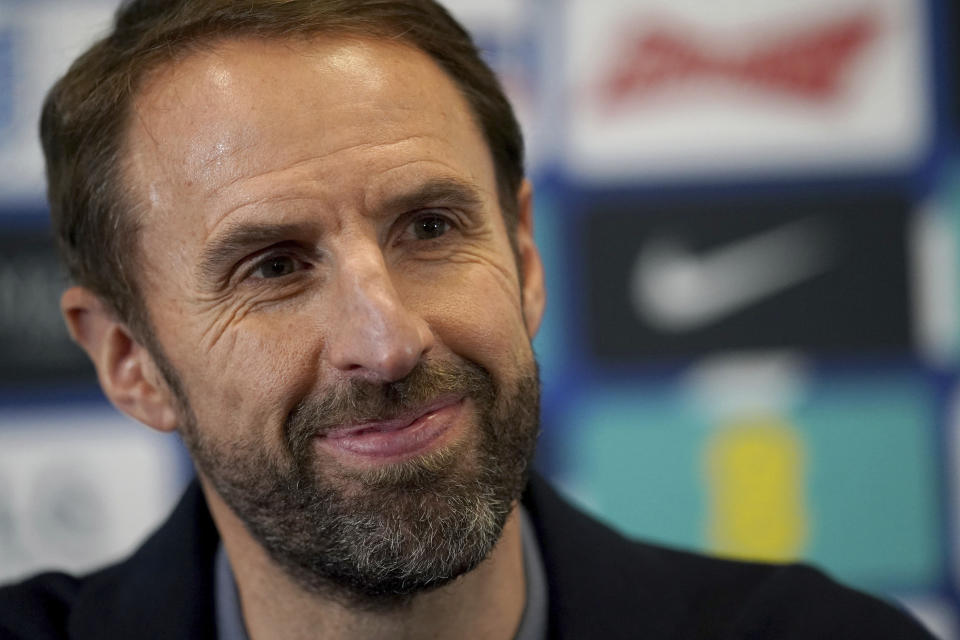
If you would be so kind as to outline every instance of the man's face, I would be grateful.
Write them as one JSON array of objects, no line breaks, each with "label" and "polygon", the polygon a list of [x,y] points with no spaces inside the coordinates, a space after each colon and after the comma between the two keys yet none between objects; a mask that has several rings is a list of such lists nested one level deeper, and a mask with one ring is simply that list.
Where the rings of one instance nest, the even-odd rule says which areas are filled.
[{"label": "man's face", "polygon": [[167,376],[180,391],[181,430],[201,473],[276,560],[304,585],[318,590],[330,587],[365,597],[406,594],[447,581],[476,565],[490,550],[520,489],[537,431],[537,381],[530,343],[542,310],[542,286],[528,218],[521,215],[515,256],[501,214],[490,152],[457,88],[427,56],[407,46],[364,40],[320,39],[309,42],[227,41],[151,76],[137,99],[128,142],[127,175],[140,201],[142,287]]}]

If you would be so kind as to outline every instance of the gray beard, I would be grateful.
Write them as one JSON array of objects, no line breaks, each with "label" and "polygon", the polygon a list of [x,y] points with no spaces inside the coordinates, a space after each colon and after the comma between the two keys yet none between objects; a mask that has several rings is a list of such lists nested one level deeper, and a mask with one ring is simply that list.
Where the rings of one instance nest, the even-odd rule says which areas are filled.
[{"label": "gray beard", "polygon": [[[198,468],[277,564],[303,588],[353,607],[379,609],[400,607],[414,595],[446,584],[472,569],[490,554],[525,486],[539,428],[539,381],[533,357],[511,390],[499,389],[487,371],[468,361],[420,364],[405,380],[384,385],[356,382],[339,386],[323,398],[306,398],[291,412],[284,427],[286,454],[281,464],[258,444],[214,442],[198,429],[196,420],[177,383],[171,385],[182,404],[181,434]],[[369,473],[327,469],[314,453],[313,438],[341,425],[394,416],[424,405],[445,394],[463,394],[477,408],[467,436],[453,446]]]}]

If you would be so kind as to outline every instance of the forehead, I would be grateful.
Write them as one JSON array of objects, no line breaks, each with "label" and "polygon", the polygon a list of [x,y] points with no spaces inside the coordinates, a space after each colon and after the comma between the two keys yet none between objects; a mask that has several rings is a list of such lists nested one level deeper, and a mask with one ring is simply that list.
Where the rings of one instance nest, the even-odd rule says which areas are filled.
[{"label": "forehead", "polygon": [[204,212],[203,226],[210,228],[231,206],[256,196],[257,189],[265,185],[310,188],[313,198],[370,198],[396,180],[421,172],[453,172],[484,186],[492,180],[492,161],[466,102],[448,76],[424,53],[403,43],[324,37],[307,40],[232,39],[217,44],[152,74],[136,97],[127,142],[128,177],[135,194],[152,209],[151,223],[166,224],[174,212],[182,218],[186,203]]}]

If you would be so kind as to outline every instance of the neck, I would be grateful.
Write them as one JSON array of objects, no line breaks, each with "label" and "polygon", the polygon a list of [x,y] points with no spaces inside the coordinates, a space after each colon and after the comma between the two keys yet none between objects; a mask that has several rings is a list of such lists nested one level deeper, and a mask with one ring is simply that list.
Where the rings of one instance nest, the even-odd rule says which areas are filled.
[{"label": "neck", "polygon": [[525,603],[525,587],[519,514],[517,506],[509,516],[500,539],[487,559],[472,571],[443,587],[415,596],[405,605],[389,609],[352,608],[340,601],[305,591],[272,562],[265,550],[254,540],[242,523],[207,482],[201,482],[211,513],[221,536],[236,579],[245,623],[251,640],[274,639],[286,640],[315,639],[370,639],[468,638],[503,640],[513,638],[520,621]]}]

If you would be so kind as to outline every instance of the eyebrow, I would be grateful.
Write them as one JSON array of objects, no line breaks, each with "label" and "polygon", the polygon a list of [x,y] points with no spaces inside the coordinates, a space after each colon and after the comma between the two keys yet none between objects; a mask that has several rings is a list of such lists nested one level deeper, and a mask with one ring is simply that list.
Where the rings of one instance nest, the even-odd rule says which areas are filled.
[{"label": "eyebrow", "polygon": [[477,209],[482,207],[483,201],[480,190],[470,182],[453,178],[436,178],[424,182],[408,192],[386,198],[377,208],[381,211],[388,212],[408,211],[437,206],[447,206],[468,209]]}]

